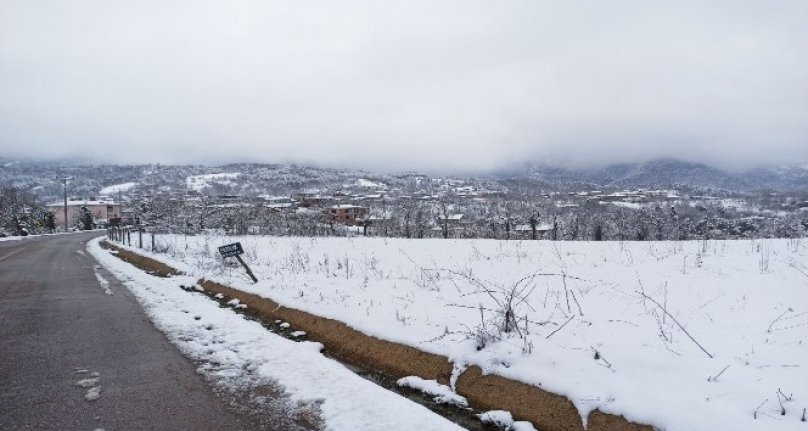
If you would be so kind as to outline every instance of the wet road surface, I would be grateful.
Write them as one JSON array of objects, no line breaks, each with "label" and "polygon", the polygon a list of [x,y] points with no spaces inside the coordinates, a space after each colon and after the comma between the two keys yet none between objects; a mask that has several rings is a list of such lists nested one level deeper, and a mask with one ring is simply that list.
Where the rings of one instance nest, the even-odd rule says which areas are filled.
[{"label": "wet road surface", "polygon": [[[105,293],[95,275],[95,261],[85,250],[85,242],[101,233],[88,233],[48,236],[0,243],[0,430],[242,430],[265,429],[254,417],[236,412],[212,391],[202,376],[196,373],[194,364],[182,356],[150,322],[128,290],[103,270],[98,270],[110,284],[111,295]],[[86,397],[93,398],[93,387],[100,387],[99,398],[89,401]],[[85,380],[84,387],[76,386],[80,380]]]}]

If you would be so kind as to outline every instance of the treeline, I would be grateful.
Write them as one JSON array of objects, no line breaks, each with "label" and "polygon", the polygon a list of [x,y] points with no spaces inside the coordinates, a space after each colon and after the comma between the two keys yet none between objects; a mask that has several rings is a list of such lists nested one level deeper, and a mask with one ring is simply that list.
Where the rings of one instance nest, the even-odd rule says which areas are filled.
[{"label": "treeline", "polygon": [[36,195],[29,191],[21,189],[9,184],[2,184],[0,188],[0,232],[4,235],[13,235],[17,236],[52,232],[56,230],[54,215],[37,199]]},{"label": "treeline", "polygon": [[[674,240],[764,238],[799,238],[808,234],[808,210],[758,210],[753,204],[746,210],[725,207],[718,202],[680,203],[659,202],[641,205],[616,205],[583,200],[573,203],[562,203],[549,198],[513,194],[478,200],[447,196],[438,200],[390,199],[367,204],[369,211],[366,222],[358,226],[345,226],[330,218],[326,207],[280,210],[249,202],[217,204],[177,199],[166,196],[133,202],[129,205],[130,223],[141,224],[156,231],[193,234],[212,229],[231,234],[291,235],[298,236],[329,235],[361,235],[418,238],[436,237],[441,238],[541,239],[560,240]],[[37,234],[55,231],[54,215],[29,191],[6,184],[0,186],[0,232],[7,235]]]},{"label": "treeline", "polygon": [[295,210],[278,210],[255,203],[206,204],[163,197],[135,203],[132,207],[133,219],[157,231],[192,234],[213,229],[236,235],[250,234],[307,236],[322,235],[361,235],[418,238],[436,237],[443,238],[542,239],[559,240],[673,240],[767,238],[795,238],[805,236],[808,231],[808,211],[793,210],[777,212],[726,208],[719,204],[698,204],[658,202],[640,206],[625,206],[588,201],[563,205],[548,199],[527,199],[523,196],[503,196],[495,199],[481,201],[446,198],[433,201],[403,199],[374,202],[370,205],[367,221],[357,226],[345,226],[332,219],[326,208],[302,208]]}]

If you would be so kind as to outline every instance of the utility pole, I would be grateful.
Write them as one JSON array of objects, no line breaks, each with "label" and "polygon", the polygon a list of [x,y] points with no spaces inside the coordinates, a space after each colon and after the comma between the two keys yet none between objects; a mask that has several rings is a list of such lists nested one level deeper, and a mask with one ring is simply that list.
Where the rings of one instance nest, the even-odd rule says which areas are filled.
[{"label": "utility pole", "polygon": [[68,232],[69,228],[68,227],[68,219],[67,198],[67,189],[66,185],[67,185],[68,178],[62,178],[63,185],[64,199],[64,208],[63,206],[64,214],[65,232]]}]

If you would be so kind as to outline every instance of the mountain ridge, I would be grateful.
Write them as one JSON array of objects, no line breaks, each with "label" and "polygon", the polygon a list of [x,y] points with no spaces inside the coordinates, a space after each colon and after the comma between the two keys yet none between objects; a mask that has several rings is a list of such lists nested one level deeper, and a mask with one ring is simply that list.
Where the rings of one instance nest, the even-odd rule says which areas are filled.
[{"label": "mountain ridge", "polygon": [[701,163],[683,161],[667,158],[642,162],[614,164],[603,168],[589,169],[567,169],[539,164],[531,164],[516,175],[555,185],[580,183],[595,187],[611,189],[632,188],[701,188],[740,192],[765,191],[801,191],[808,190],[808,170],[805,165],[796,164],[787,166],[767,167],[759,167],[740,172],[730,172]]},{"label": "mountain ridge", "polygon": [[[701,191],[717,191],[735,193],[763,191],[786,192],[808,192],[808,165],[798,165],[754,168],[743,172],[729,172],[704,164],[671,159],[660,159],[643,162],[615,164],[601,168],[573,169],[537,163],[527,164],[510,171],[478,175],[428,175],[416,172],[396,173],[377,173],[355,169],[316,167],[289,164],[235,163],[217,166],[195,165],[76,165],[67,163],[16,161],[0,158],[0,183],[12,183],[50,199],[61,196],[62,190],[61,178],[71,177],[71,194],[77,196],[97,196],[103,188],[133,182],[132,191],[149,194],[166,192],[181,193],[200,186],[191,184],[190,178],[202,178],[201,190],[208,194],[241,194],[246,195],[269,194],[285,195],[319,189],[336,189],[365,180],[407,190],[423,188],[425,184],[464,181],[469,184],[503,189],[538,190],[579,190],[671,189],[686,190],[697,193]],[[222,173],[240,173],[226,181],[210,180],[207,186],[205,177]]]}]

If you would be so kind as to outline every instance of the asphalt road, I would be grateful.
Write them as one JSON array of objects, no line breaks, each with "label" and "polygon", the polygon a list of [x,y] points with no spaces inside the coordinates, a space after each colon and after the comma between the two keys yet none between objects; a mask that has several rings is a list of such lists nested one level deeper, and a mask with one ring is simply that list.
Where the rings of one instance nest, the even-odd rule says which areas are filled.
[{"label": "asphalt road", "polygon": [[[247,430],[263,428],[254,417],[237,412],[214,393],[189,360],[183,357],[149,321],[132,295],[109,274],[102,272],[114,293],[107,296],[97,281],[94,271],[95,261],[85,250],[85,242],[100,233],[50,236],[16,241],[0,242],[0,430]],[[92,401],[85,399],[89,389],[75,385],[81,380],[93,378],[93,373],[98,373],[99,399]]]}]

